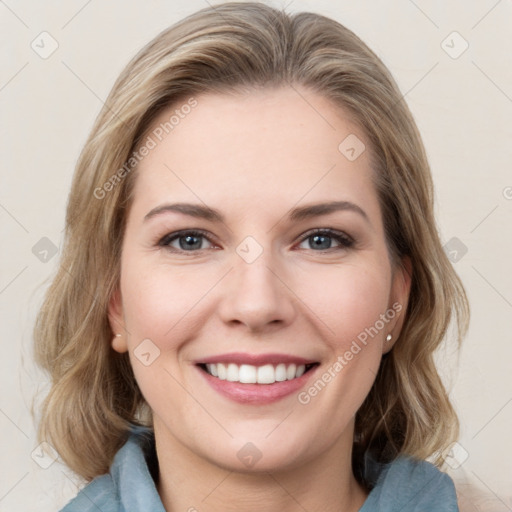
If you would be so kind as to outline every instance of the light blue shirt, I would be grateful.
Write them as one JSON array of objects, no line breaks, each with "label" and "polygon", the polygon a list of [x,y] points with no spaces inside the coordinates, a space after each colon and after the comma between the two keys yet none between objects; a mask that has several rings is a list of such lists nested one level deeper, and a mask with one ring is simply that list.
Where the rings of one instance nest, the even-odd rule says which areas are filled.
[{"label": "light blue shirt", "polygon": [[[431,463],[405,456],[401,456],[388,464],[380,464],[366,458],[365,477],[376,482],[359,512],[459,512],[453,481],[449,476],[439,470]],[[115,456],[110,473],[97,477],[82,489],[76,497],[64,507],[61,512],[165,512],[164,508],[147,464],[145,446],[152,442],[151,430],[135,426],[128,440]]]}]

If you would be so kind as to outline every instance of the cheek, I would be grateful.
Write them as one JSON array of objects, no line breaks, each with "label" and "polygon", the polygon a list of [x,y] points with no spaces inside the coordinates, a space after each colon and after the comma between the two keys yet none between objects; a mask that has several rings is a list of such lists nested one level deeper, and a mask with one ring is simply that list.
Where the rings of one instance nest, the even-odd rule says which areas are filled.
[{"label": "cheek", "polygon": [[[191,338],[195,329],[200,327],[220,304],[215,303],[214,296],[222,295],[222,285],[219,281],[225,270],[199,266],[181,268],[160,263],[156,265],[149,263],[145,265],[128,258],[123,268],[121,284],[126,328],[131,335],[131,348],[144,339],[149,338],[162,350],[177,349],[177,344]],[[297,301],[298,323],[307,322],[317,324],[318,330],[325,333],[325,338],[336,352],[345,351],[353,339],[375,338],[375,325],[388,306],[390,280],[388,269],[383,265],[367,261],[362,265],[318,265],[302,267],[299,271],[284,276],[288,289],[284,289],[279,293],[289,294],[289,301]],[[378,332],[381,337],[386,334]],[[377,327],[383,328],[378,322]]]},{"label": "cheek", "polygon": [[177,382],[183,382],[182,368],[180,364],[181,349],[194,334],[196,327],[200,325],[195,316],[199,310],[200,300],[212,285],[212,276],[206,276],[200,272],[185,272],[181,269],[162,264],[155,264],[141,257],[137,259],[127,256],[122,266],[121,287],[125,325],[128,333],[128,345],[131,364],[138,384],[144,396],[153,409],[159,409],[158,404],[169,402],[169,396],[172,396],[173,407],[185,406],[187,397]]},{"label": "cheek", "polygon": [[346,266],[335,272],[329,272],[328,286],[310,281],[310,299],[315,308],[315,313],[324,321],[325,344],[328,348],[329,357],[310,384],[299,393],[297,401],[313,414],[325,421],[325,443],[328,443],[329,435],[335,436],[343,426],[354,416],[368,394],[374,382],[382,356],[382,343],[387,333],[386,324],[382,319],[388,309],[390,279],[385,267],[376,264],[372,266]]},{"label": "cheek", "polygon": [[170,267],[164,264],[155,265],[147,264],[130,265],[128,261],[121,280],[125,318],[127,330],[135,336],[154,338],[155,343],[159,344],[163,338],[176,338],[176,333],[183,331],[183,326],[189,322],[201,300],[215,284],[215,276],[211,273],[206,273],[199,271],[192,272]]},{"label": "cheek", "polygon": [[[382,265],[376,263],[372,265],[347,265],[333,269],[325,269],[321,272],[325,275],[316,275],[315,279],[309,277],[302,293],[308,297],[307,303],[318,318],[324,321],[332,348],[338,353],[347,350],[350,346],[352,341],[357,339],[364,340],[370,330],[372,334],[371,338],[382,338],[385,334],[380,315],[385,314],[388,306],[390,287],[390,276],[388,270]],[[375,333],[375,323],[379,332]]]}]

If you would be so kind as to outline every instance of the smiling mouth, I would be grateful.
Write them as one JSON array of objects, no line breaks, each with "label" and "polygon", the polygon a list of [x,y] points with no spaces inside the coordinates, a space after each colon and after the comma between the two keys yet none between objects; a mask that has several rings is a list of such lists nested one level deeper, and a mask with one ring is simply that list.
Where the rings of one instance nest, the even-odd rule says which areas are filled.
[{"label": "smiling mouth", "polygon": [[205,363],[197,365],[203,370],[211,376],[221,380],[246,384],[272,384],[297,379],[318,365],[320,363],[304,364],[287,364],[281,363],[276,365],[268,364],[257,366],[246,364],[239,365],[234,363]]}]

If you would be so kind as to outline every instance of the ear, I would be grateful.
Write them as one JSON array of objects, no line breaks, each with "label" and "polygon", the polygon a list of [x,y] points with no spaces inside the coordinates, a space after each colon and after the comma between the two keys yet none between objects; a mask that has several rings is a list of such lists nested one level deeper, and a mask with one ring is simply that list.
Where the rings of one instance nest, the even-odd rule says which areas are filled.
[{"label": "ear", "polygon": [[404,323],[408,304],[412,279],[412,264],[409,257],[404,257],[399,265],[397,265],[393,273],[390,300],[388,306],[388,311],[395,311],[395,316],[389,323],[385,336],[390,335],[392,336],[391,340],[383,342],[383,353],[389,352],[399,337]]},{"label": "ear", "polygon": [[119,287],[117,287],[110,297],[108,307],[108,315],[110,326],[114,335],[111,344],[114,350],[120,353],[125,353],[128,349],[126,334],[123,315],[122,300]]}]

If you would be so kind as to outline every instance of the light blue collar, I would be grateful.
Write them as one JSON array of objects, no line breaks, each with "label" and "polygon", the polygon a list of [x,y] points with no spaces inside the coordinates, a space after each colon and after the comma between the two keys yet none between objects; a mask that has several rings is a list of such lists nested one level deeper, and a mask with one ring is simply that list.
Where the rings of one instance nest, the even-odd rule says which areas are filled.
[{"label": "light blue collar", "polygon": [[[166,512],[149,469],[147,460],[151,460],[154,455],[154,437],[151,429],[134,426],[127,441],[115,456],[110,473],[96,478],[83,489],[79,493],[61,512],[147,512]],[[441,472],[431,463],[402,455],[389,464],[376,463],[371,457],[365,456],[364,475],[367,480],[376,483],[359,512],[424,512],[425,510],[439,512],[459,512],[453,480],[446,474]]]}]

